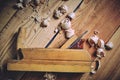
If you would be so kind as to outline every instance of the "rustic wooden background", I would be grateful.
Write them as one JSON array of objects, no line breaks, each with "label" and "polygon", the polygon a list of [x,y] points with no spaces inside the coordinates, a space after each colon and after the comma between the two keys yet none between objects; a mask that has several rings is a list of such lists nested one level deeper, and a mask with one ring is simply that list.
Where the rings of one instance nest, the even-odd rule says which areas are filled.
[{"label": "rustic wooden background", "polygon": [[[119,60],[120,52],[120,41],[119,43],[120,37],[120,26],[119,28],[120,22],[120,0],[84,0],[81,6],[77,12],[76,13],[77,17],[72,21],[72,28],[75,29],[76,35],[78,36],[83,32],[86,30],[90,31],[84,37],[85,39],[92,35],[94,30],[98,30],[100,32],[99,35],[105,42],[110,41],[112,41],[115,47],[110,51],[105,52],[107,53],[106,57],[101,60],[101,67],[95,75],[89,75],[89,73],[80,73],[76,74],[72,73],[54,73],[58,76],[57,80],[120,80],[120,58]],[[16,42],[18,29],[22,26],[21,24],[25,22],[29,15],[32,15],[33,12],[31,7],[20,10],[14,9],[13,6],[16,2],[16,0],[0,0],[0,68],[1,66],[0,80],[6,80],[10,79],[15,80],[40,80],[44,73],[40,72],[17,72],[7,71],[5,70],[7,61],[12,58],[16,58]],[[54,28],[51,28],[52,30],[48,29],[41,29],[37,34],[31,33],[32,35],[33,36],[28,38],[28,43],[29,43],[27,47],[43,47],[47,44],[54,34],[53,33],[49,34],[48,35],[47,31],[52,31],[57,26],[54,26]],[[55,48],[59,48],[68,40],[64,38],[64,33],[62,32],[58,34],[58,35],[53,42],[49,47]],[[61,0],[51,0],[50,4],[51,8],[52,11],[60,5],[65,3]],[[50,9],[46,8],[45,7],[44,11],[40,11],[41,13],[39,14],[46,16],[44,13]],[[92,50],[86,46],[85,47],[90,53],[92,56]],[[32,19],[29,23],[29,25],[35,25],[35,23],[31,23],[34,21]],[[46,6],[42,3],[39,7],[43,8]],[[77,2],[73,1],[73,3],[68,3],[71,7],[72,9],[72,4]],[[37,42],[41,45],[35,45],[37,44],[33,42]],[[39,29],[39,26],[34,28]],[[53,3],[56,6],[52,6]]]}]

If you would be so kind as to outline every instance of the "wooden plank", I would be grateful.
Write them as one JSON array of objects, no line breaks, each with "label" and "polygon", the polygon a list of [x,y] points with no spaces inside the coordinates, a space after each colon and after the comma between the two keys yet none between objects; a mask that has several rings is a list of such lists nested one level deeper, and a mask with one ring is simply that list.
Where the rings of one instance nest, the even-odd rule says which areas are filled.
[{"label": "wooden plank", "polygon": [[23,60],[19,60],[17,61],[13,60],[8,63],[7,68],[8,70],[17,71],[45,71],[50,72],[48,71],[57,72],[90,72],[91,68],[90,65],[91,67],[91,60],[87,52],[88,51],[82,50],[66,49],[33,49],[26,48],[22,49],[23,56],[24,58]]},{"label": "wooden plank", "polygon": [[[34,35],[34,37],[29,38],[30,41],[26,44],[28,44],[30,48],[37,47],[45,47],[49,41],[53,36],[55,34],[54,31],[57,26],[58,28],[58,25],[62,19],[63,20],[66,16],[66,15],[74,10],[78,4],[79,4],[80,0],[73,1],[72,0],[64,2],[63,1],[59,4],[53,4],[57,6],[53,8],[51,8],[51,13],[52,12],[50,16],[49,16],[51,19],[50,24],[47,28],[43,29],[43,27],[38,34]],[[68,13],[67,13],[61,17],[61,18],[57,20],[53,18],[53,12],[52,11],[53,11],[58,8],[58,7],[62,5],[63,4],[67,5],[69,9],[68,8]],[[48,33],[49,31],[49,35]],[[72,3],[74,4],[71,4]]]},{"label": "wooden plank", "polygon": [[72,60],[70,61],[74,60],[89,61],[91,61],[89,54],[88,56],[89,53],[85,50],[70,49],[52,49],[42,48],[44,49],[40,48],[42,49],[37,48],[39,49],[31,48],[23,48],[25,49],[21,49],[21,51],[23,54],[23,58],[25,59],[40,60],[47,60],[45,59],[50,60]]},{"label": "wooden plank", "polygon": [[[42,43],[42,41],[41,44],[38,44],[37,43],[38,42],[33,42],[36,43],[38,45],[38,46],[35,46],[31,45],[31,43],[36,37],[37,36],[41,35],[42,34],[38,34],[43,30],[44,31],[46,31],[47,27],[46,29],[42,27],[40,27],[40,24],[44,17],[45,18],[50,17],[51,18],[55,9],[59,7],[58,6],[62,5],[64,2],[60,1],[53,0],[49,2],[49,6],[47,6],[43,5],[42,8],[39,9],[38,14],[41,19],[40,23],[33,25],[31,26],[33,27],[29,27],[28,25],[27,30],[30,30],[25,34],[30,34],[26,36],[28,37],[25,39],[26,44],[25,42],[26,45],[24,45],[28,47],[28,48],[32,47],[30,48],[36,47],[40,47],[40,46],[41,45],[42,45]],[[38,40],[40,42],[40,40],[39,40],[41,37],[42,36],[38,37],[37,41]],[[41,46],[42,48],[43,47],[45,46]],[[25,25],[24,27],[26,27]],[[44,37],[46,37],[45,35]]]},{"label": "wooden plank", "polygon": [[[120,58],[119,60],[120,52],[119,54],[120,50],[120,43],[118,43],[120,39],[120,35],[119,37],[120,33],[120,26],[119,28],[115,33],[110,39],[109,41],[113,42],[114,46],[114,48],[112,50],[108,51],[106,51],[106,55],[107,53],[106,57],[101,60],[101,67],[97,72],[92,78],[92,79],[97,80],[97,79],[104,80],[108,80],[106,79],[110,80],[108,79],[115,80],[119,79],[120,69],[119,71],[120,67],[120,64],[119,66]],[[83,78],[82,76],[80,80],[88,80],[91,76],[89,74],[85,74]]]},{"label": "wooden plank", "polygon": [[[5,62],[7,62],[8,58],[11,58],[11,56],[14,56],[13,53],[14,52],[16,51],[13,51],[13,48],[15,49],[15,47],[13,47],[13,45],[14,44],[10,42],[16,42],[16,40],[14,39],[12,39],[14,34],[18,29],[20,27],[24,25],[19,25],[23,22],[24,23],[21,18],[24,17],[26,17],[24,19],[28,17],[29,15],[31,15],[26,12],[32,13],[28,11],[30,10],[32,9],[29,7],[29,9],[29,10],[27,10],[28,8],[26,9],[21,10],[23,11],[18,11],[18,13],[17,14],[20,14],[19,18],[15,19],[13,19],[19,16],[17,15],[17,16],[15,15],[11,20],[11,22],[10,20],[8,24],[7,24],[9,28],[8,27],[6,31],[6,27],[4,31],[3,30],[1,35],[5,35],[4,36],[0,36],[1,38],[0,39],[3,38],[0,42],[1,43],[2,43],[0,47],[0,52],[1,50],[0,55],[2,52],[2,57],[0,59],[1,59],[0,62],[2,64]],[[46,14],[46,9],[47,8],[43,9],[44,10],[40,12],[45,12]],[[54,4],[58,4],[55,2],[59,2],[55,0],[55,1]],[[11,23],[13,20],[14,24],[13,22],[11,26]],[[52,7],[56,7],[54,6],[52,5]],[[39,6],[42,8],[44,7]],[[18,79],[13,78],[16,80]],[[54,0],[53,0],[50,2],[54,1]],[[25,10],[25,15],[24,13]],[[28,20],[30,21],[29,18]],[[6,35],[7,33],[7,37]],[[22,13],[24,14],[21,14]]]},{"label": "wooden plank", "polygon": [[[95,0],[97,1],[91,0],[92,1],[88,0],[84,0],[84,1],[81,7],[77,13],[78,16],[74,20],[74,21],[72,21],[73,26],[77,27],[76,32],[78,36],[80,34],[85,30],[81,28],[83,28],[88,29],[90,34],[89,35],[88,34],[86,38],[93,34],[93,31],[96,30],[100,31],[100,34],[101,38],[105,37],[104,38],[105,41],[106,39],[106,41],[110,39],[110,38],[114,33],[117,29],[116,27],[118,27],[120,21],[118,17],[119,17],[119,0],[111,0],[113,1],[107,0]],[[54,41],[51,47],[59,47],[65,43],[66,39],[64,38],[64,34],[60,34]],[[79,79],[78,78],[78,76],[76,77],[71,77],[68,75],[67,75],[63,77],[64,73],[63,75],[62,74],[57,74],[63,76],[59,77],[56,79],[69,80],[79,80],[82,77],[79,77]],[[119,80],[119,74],[116,74],[120,72],[117,72],[113,74],[117,75],[115,76],[117,77],[112,80]],[[26,74],[27,77],[22,78],[21,80],[24,80],[30,78],[30,75],[29,77],[27,76],[33,73]],[[101,68],[101,72],[98,75],[95,80],[97,80],[101,77],[98,78],[98,76],[104,73],[102,69]],[[83,79],[81,80],[88,80],[92,79],[91,75],[90,77],[86,77]],[[109,60],[112,58],[107,58],[109,62]],[[112,74],[112,70],[111,72],[108,72]],[[120,70],[116,70],[114,71],[118,71]],[[109,4],[114,3],[111,5]],[[76,21],[77,19],[79,22]],[[104,35],[102,34],[101,33],[104,33]],[[106,29],[106,30],[104,29],[105,27]],[[108,15],[111,14],[113,15]],[[31,78],[33,79],[32,76]],[[35,79],[38,80],[40,79]],[[119,42],[118,40],[117,42]],[[113,57],[112,59],[114,59]],[[81,76],[83,75],[79,75]],[[37,75],[36,77],[38,77]],[[91,18],[93,19],[90,19]],[[112,63],[111,64],[112,66]]]},{"label": "wooden plank", "polygon": [[[18,31],[19,28],[25,26],[25,28],[32,27],[31,25],[35,24],[34,18],[31,18],[31,16],[33,16],[37,15],[35,11],[34,13],[33,10],[31,7],[26,7],[28,8],[24,8],[24,9],[19,11],[10,19],[9,23],[6,24],[9,24],[8,27],[3,30],[1,34],[0,32],[0,38],[1,36],[0,41],[0,45],[1,43],[0,50],[0,62],[3,63],[5,62],[3,61],[5,61],[7,56],[9,56],[9,59],[12,55],[13,57],[12,52],[13,51],[10,52],[11,49],[12,51],[12,47],[9,48],[10,45],[11,47],[12,43],[10,42],[17,42],[13,40],[16,40],[12,38],[14,38],[14,34]],[[46,10],[45,5],[41,4],[39,7],[41,8],[37,9],[41,11],[39,12],[43,12],[40,10]],[[51,2],[55,2],[57,1],[53,1]],[[45,14],[45,11],[44,12]],[[46,17],[46,14],[45,15]],[[11,29],[12,28],[14,29]]]},{"label": "wooden plank", "polygon": [[[119,51],[120,53],[120,43],[118,43],[120,39],[120,35],[119,37],[120,33],[120,26],[119,28],[111,38],[109,41],[113,42],[114,46],[114,47],[111,51],[107,51],[106,54],[107,54],[105,58],[103,59],[102,60],[102,65],[100,69],[96,74],[94,77],[98,77],[100,79],[104,80],[102,79],[106,80],[104,79],[108,79],[117,80],[114,78],[119,78],[120,71],[118,71],[120,68],[120,64],[119,66],[120,61],[119,57],[120,55]],[[104,69],[105,72],[103,74],[99,75]],[[98,79],[96,78],[94,78],[96,79]]]},{"label": "wooden plank", "polygon": [[[0,37],[4,39],[0,40],[0,43],[2,43],[0,47],[1,50],[0,55],[1,53],[2,57],[0,57],[2,65],[6,60],[7,62],[7,59],[11,57],[12,55],[13,57],[12,52],[13,52],[11,48],[12,47],[7,47],[13,45],[9,43],[11,43],[11,39],[13,43],[14,41],[12,38],[14,34],[18,29],[20,27],[25,25],[20,25],[22,22],[25,23],[26,24],[23,19],[23,21],[22,21],[23,17],[25,19],[32,13],[30,12],[29,11],[30,10],[31,11],[31,8],[29,6],[29,9],[28,8],[26,9],[21,10],[23,11],[18,11],[17,15],[14,16],[8,24],[9,24],[9,28],[6,30],[5,28],[4,32],[3,30],[1,35],[5,34],[3,35],[5,36],[0,36]],[[50,10],[47,8],[53,9],[58,7],[59,6],[55,6],[57,5],[60,5],[64,3],[61,3],[61,1],[52,0],[52,1],[51,0],[49,4],[52,6],[50,6],[46,8],[43,8],[47,6],[41,4],[39,4],[43,6],[40,6],[40,9],[38,13],[42,14],[43,17],[46,17],[47,14],[45,13],[49,11],[46,10]],[[31,40],[31,38],[29,38],[28,42],[32,41]],[[31,21],[31,19],[29,20],[28,18],[27,20]],[[38,25],[37,23],[37,27],[40,27]],[[56,4],[53,6],[52,4]],[[28,12],[30,13],[30,14],[29,14],[26,12]],[[38,34],[40,30],[41,31],[40,29],[38,32]],[[52,2],[54,3],[51,4],[51,3]],[[29,27],[31,26],[26,26]],[[35,28],[38,30],[36,27]],[[8,34],[7,36],[5,35]],[[71,5],[70,7],[72,7]],[[34,26],[36,26],[35,24]],[[27,47],[29,47],[28,45]],[[19,18],[16,18],[17,17]],[[17,26],[19,27],[16,27]],[[12,28],[14,29],[11,29]]]},{"label": "wooden plank", "polygon": [[[112,11],[115,9],[115,6],[118,5],[116,2],[118,1],[109,1],[111,2],[107,1],[109,0],[100,1],[100,0],[93,2],[95,1],[88,1],[87,3],[87,0],[86,1],[85,0],[81,6],[81,10],[80,8],[76,13],[76,17],[72,22],[72,27],[75,31],[76,35],[79,36],[82,32],[87,30],[89,31],[87,35],[86,34],[84,38],[86,38],[86,39],[91,35],[93,35],[94,30],[98,30],[100,32],[98,36],[100,36],[100,38],[102,38],[106,43],[109,39],[114,33],[117,29],[118,28],[120,19],[117,18],[117,15],[119,18],[119,11],[117,11],[117,8],[114,14]],[[50,47],[55,47],[57,48],[63,45],[67,40],[68,39],[65,39],[64,33],[62,33],[60,34],[56,37],[54,41],[51,45]],[[114,4],[113,3],[115,2],[116,3],[116,5]],[[88,51],[88,49],[90,48],[86,47]],[[112,5],[113,7],[111,7]],[[111,18],[110,16],[111,14]],[[102,4],[99,4],[100,3]],[[110,4],[107,4],[108,3]],[[103,8],[105,9],[102,9]],[[108,14],[110,15],[107,15]]]},{"label": "wooden plank", "polygon": [[[119,26],[120,19],[116,18],[119,17],[119,11],[116,9],[120,8],[116,6],[119,5],[117,0],[111,1],[109,3],[109,0],[102,0],[104,1],[99,0],[94,2],[87,0],[85,0],[82,5],[80,10],[80,11],[77,12],[78,17],[75,20],[74,18],[73,24],[73,28],[74,28],[76,33],[78,34],[76,35],[80,35],[82,32],[83,31],[87,29],[88,31],[89,29],[89,33],[83,37],[87,39],[90,35],[93,35],[94,30],[98,30],[100,32],[99,34],[100,38],[101,38],[107,42],[112,36],[118,28]],[[65,39],[63,34],[59,34],[51,45],[51,47],[55,47],[57,48],[64,44],[66,41],[66,39]],[[103,71],[103,67],[98,74],[99,75],[95,76],[95,80],[99,79],[99,77]],[[83,79],[80,80],[87,80],[91,79],[91,76],[88,77],[89,74]],[[116,78],[112,79],[115,80],[113,79],[118,79],[118,75],[120,74],[116,74]],[[74,79],[72,80],[79,80],[74,77]],[[113,13],[113,8],[115,11],[115,13]],[[112,58],[106,58],[109,60]],[[110,72],[107,73],[111,73],[111,77],[112,75],[112,73]],[[93,11],[91,11],[92,9],[93,7]],[[109,15],[108,15],[106,14],[111,14]],[[120,71],[116,72],[119,73],[119,72]],[[112,15],[113,16],[109,16],[111,15]],[[76,21],[78,20],[79,22]],[[106,64],[104,67],[105,68]],[[67,75],[66,77],[68,78]],[[118,42],[117,40],[116,42]],[[118,48],[117,50],[119,50]],[[112,66],[112,62],[111,65]],[[110,68],[112,69],[114,68]],[[89,50],[90,52],[90,49]],[[107,74],[106,75],[107,77]],[[101,77],[102,78],[102,75]]]},{"label": "wooden plank", "polygon": [[89,62],[78,62],[75,64],[74,62],[74,65],[71,61],[67,62],[69,61],[66,62],[63,62],[63,64],[60,60],[60,64],[58,60],[58,62],[50,61],[49,60],[46,64],[46,60],[44,63],[44,61],[42,62],[38,60],[37,62],[36,60],[34,61],[31,60],[31,63],[30,60],[26,61],[21,61],[10,63],[9,62],[7,69],[8,67],[8,71],[9,70],[17,71],[15,70],[20,71],[40,71],[47,72],[45,71],[50,72],[76,72],[74,73],[78,72],[76,73],[81,72],[90,72],[90,67],[91,63]]},{"label": "wooden plank", "polygon": [[[118,27],[119,17],[118,19],[119,15],[118,13],[117,15],[117,11],[119,14],[119,7],[118,3],[119,4],[118,0],[111,0],[113,1],[107,0],[103,0],[93,1],[93,2],[88,0],[84,0],[84,2],[83,9],[81,6],[82,10],[81,8],[79,12],[82,14],[78,15],[79,16],[75,19],[79,20],[77,19],[82,19],[79,22],[79,23],[73,21],[74,25],[73,23],[73,27],[75,24],[77,28],[78,27],[79,28],[76,33],[77,33],[78,36],[80,32],[81,33],[82,30],[83,32],[82,26],[86,26],[85,30],[87,28],[90,30],[90,34],[87,36],[90,36],[95,29],[99,30],[98,27],[103,28],[99,31],[101,32],[100,34],[101,34],[101,37],[102,35],[101,33],[103,33],[104,33],[104,28],[104,27],[109,28],[111,29],[105,30],[105,32],[108,32],[106,33],[105,34],[106,38],[104,39],[107,41],[116,30],[116,27]],[[51,47],[57,47],[55,46],[60,47],[62,45],[64,41],[62,38],[61,36],[57,39],[59,39],[63,40],[63,41],[59,41],[58,43],[58,40],[56,39],[53,41],[56,41],[56,43],[53,44],[55,45]],[[72,80],[79,80],[75,78],[77,77],[72,78],[74,77],[69,78],[69,76],[63,76],[66,77],[65,80],[71,79]],[[20,80],[24,80],[29,78],[32,79],[34,78],[31,76],[28,77],[27,75],[25,78],[25,76]],[[105,16],[102,15],[104,14],[109,15],[106,17],[109,17],[107,20]],[[94,29],[90,29],[90,27],[94,27],[92,26],[96,27]],[[119,77],[119,75],[115,78],[114,79],[114,80],[116,79],[117,80],[117,77]],[[115,3],[111,5],[108,5],[112,3]],[[100,18],[101,16],[102,18],[98,20],[98,18]],[[90,10],[94,10],[92,11],[90,13]],[[92,19],[88,19],[91,17],[92,17]],[[120,73],[118,72],[114,74]],[[107,14],[111,13],[110,14],[110,15]],[[103,38],[104,36],[102,37],[100,38]],[[91,79],[91,78],[92,77],[88,78]],[[113,26],[112,28],[110,27]],[[39,72],[38,75],[39,77]],[[63,79],[65,78],[60,78]],[[83,79],[86,80],[88,79]],[[114,19],[113,17],[114,15]],[[59,45],[57,44],[59,43]],[[92,8],[93,7],[95,8]],[[118,66],[119,68],[119,65]]]},{"label": "wooden plank", "polygon": [[0,32],[2,32],[2,31],[5,27],[5,26],[8,22],[13,16],[17,11],[18,10],[13,8],[13,7],[16,3],[16,0],[11,0],[13,1],[7,0],[2,0],[0,4]]},{"label": "wooden plank", "polygon": [[25,48],[25,44],[24,46],[25,40],[24,41],[26,33],[26,32],[25,28],[20,28],[18,35],[17,42],[17,50],[21,48]]},{"label": "wooden plank", "polygon": [[8,49],[7,50],[8,46],[11,46],[11,42],[15,39],[13,39],[16,32],[18,31],[19,27],[23,26],[21,25],[20,25],[25,18],[25,17],[29,17],[27,15],[32,13],[31,9],[30,11],[31,8],[27,10],[25,8],[25,12],[26,14],[22,16],[20,15],[24,14],[23,11],[18,11],[18,13],[16,13],[16,15],[12,18],[8,24],[9,24],[9,27],[7,28],[3,31],[2,32],[0,36],[1,37],[0,40],[0,45],[1,43],[0,50],[0,59],[3,59],[4,55],[5,56]]},{"label": "wooden plank", "polygon": [[64,49],[69,47],[78,37],[75,35],[73,37],[66,41],[64,45],[63,44],[61,48],[63,48]]},{"label": "wooden plank", "polygon": [[34,63],[35,64],[46,64],[44,65],[50,64],[57,65],[55,64],[66,65],[81,65],[81,66],[85,65],[90,67],[91,63],[90,61],[81,61],[69,60],[70,61],[66,60],[32,60],[24,59],[22,60],[10,60],[8,65],[11,64],[17,64],[15,63],[20,64],[24,64],[25,63],[30,64]]},{"label": "wooden plank", "polygon": [[54,48],[52,47],[56,48],[60,48],[63,44],[64,45],[68,39],[65,38],[65,34],[64,31],[60,31],[60,33],[55,37],[54,41],[50,44],[49,48]]}]

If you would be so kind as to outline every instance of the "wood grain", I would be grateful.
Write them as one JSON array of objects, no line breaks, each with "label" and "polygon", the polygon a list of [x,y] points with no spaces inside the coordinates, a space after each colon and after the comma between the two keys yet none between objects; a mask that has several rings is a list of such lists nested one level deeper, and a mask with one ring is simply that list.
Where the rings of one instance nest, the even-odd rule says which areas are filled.
[{"label": "wood grain", "polygon": [[[15,48],[16,45],[14,45],[14,48],[13,46],[13,43],[10,42],[16,42],[16,39],[13,38],[17,38],[13,36],[15,32],[17,32],[20,26],[21,27],[26,26],[26,28],[31,27],[33,30],[30,35],[32,36],[30,37],[29,38],[26,42],[27,42],[29,43],[25,46],[28,47],[30,46],[26,46],[32,41],[31,38],[33,39],[38,35],[34,35],[36,31],[36,34],[38,34],[40,30],[44,28],[39,28],[39,24],[34,25],[35,23],[34,24],[34,19],[30,19],[31,16],[35,16],[37,14],[32,11],[33,9],[30,7],[17,12],[10,20],[9,23],[6,24],[9,24],[8,28],[3,31],[2,32],[0,36],[1,37],[0,40],[1,38],[0,43],[1,43],[0,50],[0,55],[1,55],[0,59],[1,59],[0,61],[1,65],[5,64],[7,62],[8,58],[14,58],[12,57],[16,55],[13,55],[13,51],[14,53],[13,48],[16,49]],[[53,10],[62,4],[66,3],[68,2],[62,1],[51,0],[49,4],[50,6],[48,7],[45,5],[40,4],[39,10],[38,13],[42,15],[43,18],[46,18],[48,16],[49,8]],[[77,6],[75,4],[69,8],[73,8],[73,6]],[[80,4],[77,1],[79,0],[75,1],[75,3]],[[30,31],[32,30],[28,30],[28,34],[29,32]],[[54,7],[53,5],[54,3]],[[44,43],[46,43],[45,41]],[[12,44],[12,48],[11,46]],[[29,25],[26,25],[27,24]],[[12,28],[14,29],[11,29]]]},{"label": "wood grain", "polygon": [[26,49],[21,49],[21,51],[23,54],[23,58],[26,59],[41,60],[74,60],[72,61],[76,60],[87,61],[91,61],[89,54],[86,50],[82,50],[72,49],[52,49],[40,48],[42,49],[38,48],[39,49],[31,48],[24,48]]},{"label": "wood grain", "polygon": [[120,50],[120,43],[119,42],[120,38],[119,34],[120,36],[120,28],[119,28],[110,39],[109,41],[113,42],[114,46],[115,47],[111,50],[110,51],[106,51],[106,55],[107,53],[106,57],[101,60],[101,67],[100,68],[95,75],[91,76],[88,74],[84,74],[83,77],[79,80],[90,80],[90,78],[93,80],[99,80],[97,79],[104,80],[119,80],[120,78],[119,77],[120,71],[120,67],[119,62],[120,64],[120,58],[119,60],[120,52],[119,54]]},{"label": "wood grain", "polygon": [[31,48],[21,48],[21,51],[23,55],[23,59],[21,60],[16,61],[14,60],[10,61],[7,65],[7,69],[13,71],[42,71],[47,72],[45,71],[50,72],[50,71],[53,72],[76,72],[74,73],[83,72],[90,72],[91,70],[91,62],[92,62],[88,52],[85,50],[69,49],[54,49],[40,48],[42,49],[38,48],[39,49]]},{"label": "wood grain", "polygon": [[[18,10],[13,8],[15,7],[12,7],[16,4],[16,0],[8,1],[10,0],[1,0],[0,7],[0,32],[1,32],[6,28],[8,27],[7,24],[9,21],[14,15],[17,11]],[[6,26],[6,27],[5,28],[5,26]]]},{"label": "wood grain", "polygon": [[[117,0],[110,1],[108,0],[104,0],[92,1],[94,0],[89,1],[85,0],[81,6],[81,7],[76,13],[77,16],[76,17],[72,22],[72,28],[75,29],[75,33],[79,36],[83,31],[88,30],[88,35],[85,35],[84,38],[88,38],[89,36],[93,35],[94,30],[98,30],[100,32],[98,36],[106,42],[107,42],[118,28],[120,19],[117,17],[120,17],[119,15],[119,11],[116,9],[120,9],[118,8],[120,7],[115,5],[119,5],[119,1]],[[56,38],[53,43],[52,43],[50,47],[55,47],[57,48],[63,44],[67,41],[62,33],[60,33]]]},{"label": "wood grain", "polygon": [[29,14],[25,14],[24,16],[20,16],[25,13],[23,12],[24,11],[18,11],[18,13],[16,13],[16,15],[10,20],[8,24],[9,24],[9,27],[1,33],[0,38],[1,38],[0,41],[1,46],[0,47],[0,57],[1,61],[0,59],[1,63],[3,63],[4,59],[2,58],[6,58],[3,56],[8,55],[10,55],[12,53],[7,49],[11,47],[8,46],[14,45],[10,42],[16,42],[14,38],[17,38],[14,36],[17,31],[18,31],[19,27],[23,26],[19,24],[23,23],[22,22],[27,16],[27,15],[32,13],[32,10],[26,9],[25,12],[26,13],[27,13]]},{"label": "wood grain", "polygon": [[8,63],[8,68],[7,66],[8,70],[17,71],[35,71],[50,72],[74,72],[74,73],[78,72],[76,73],[81,72],[90,72],[91,68],[90,69],[91,62],[85,62],[81,61],[83,62],[73,61],[58,61],[54,60],[56,61],[52,60],[53,61],[49,60],[48,61],[46,60],[24,60],[20,61],[12,62]]},{"label": "wood grain", "polygon": [[17,50],[19,50],[21,48],[25,48],[25,44],[24,46],[25,41],[24,41],[26,33],[26,29],[24,28],[20,28],[19,33],[18,31],[17,44]]},{"label": "wood grain", "polygon": [[[120,72],[119,73],[120,64],[119,66],[120,61],[119,57],[120,55],[119,51],[120,53],[120,43],[119,42],[120,38],[119,34],[120,36],[120,27],[111,38],[109,41],[113,42],[114,46],[115,47],[111,50],[106,52],[107,56],[103,59],[102,60],[102,65],[103,65],[96,75],[95,76],[95,77],[99,77],[98,78],[103,80],[107,79],[116,80],[120,79],[118,76],[119,76]],[[102,75],[99,75],[100,73],[101,72],[104,71]],[[108,77],[109,76],[111,77]]]},{"label": "wood grain", "polygon": [[[72,21],[72,28],[76,30],[75,31],[78,36],[85,30],[89,30],[89,33],[83,37],[86,38],[87,38],[92,35],[94,30],[98,30],[100,32],[99,37],[105,40],[105,42],[109,41],[110,37],[111,38],[118,28],[120,24],[120,14],[119,16],[120,10],[120,1],[118,0],[84,0],[81,7],[78,12],[76,12],[77,17],[73,20]],[[104,66],[104,68],[103,67],[99,68],[102,69],[98,71],[97,76],[93,77],[93,79],[98,80],[99,78],[105,80],[107,79],[112,80],[119,80],[119,74],[120,71],[118,61],[119,63],[119,58],[115,57],[112,55],[119,56],[118,52],[119,48],[114,48],[115,50],[115,52],[112,52],[110,56],[109,53],[107,56],[109,56],[108,58],[105,57],[104,59],[107,59],[106,63],[111,59],[112,61],[109,65],[108,64],[106,69],[105,67],[107,65],[103,65],[104,63],[102,62],[102,66]],[[79,74],[68,74],[58,73],[58,80],[80,80],[78,79],[85,80],[92,80],[92,77],[87,74],[85,74],[86,76],[84,77],[83,75]],[[41,79],[42,75],[42,72],[41,74],[36,72],[28,72],[21,78],[18,79],[21,80],[31,80],[35,79],[37,80]],[[59,34],[51,45],[51,47],[57,47],[57,48],[61,46],[67,41],[64,37],[64,31],[63,33],[59,33]],[[6,51],[3,53],[11,54],[12,50],[7,48],[7,53]],[[12,38],[10,37],[7,38],[3,40],[4,41],[10,39]],[[8,78],[12,78],[16,80],[17,80],[14,75],[14,77],[10,77]],[[7,44],[8,43],[4,42],[4,49],[5,49],[5,44]],[[2,59],[2,63],[4,60],[6,59]],[[81,76],[85,78],[83,79],[82,79]],[[13,73],[15,75],[16,73],[17,72]],[[1,35],[0,38],[1,39],[2,39]],[[109,69],[108,71],[107,69],[108,67]],[[116,53],[117,51],[117,54],[113,54]],[[10,57],[10,55],[7,56]],[[106,73],[103,72],[105,72],[106,70]],[[7,76],[5,76],[6,77],[7,79]],[[10,36],[9,34],[8,36]],[[118,40],[117,42],[119,42]],[[104,71],[102,70],[104,69]],[[11,27],[10,28],[11,30]],[[117,38],[116,39],[117,41]],[[103,74],[105,75],[102,75]]]},{"label": "wood grain", "polygon": [[75,35],[72,37],[68,40],[67,40],[65,44],[63,45],[61,46],[63,47],[60,47],[64,49],[69,47],[78,37]]},{"label": "wood grain", "polygon": [[[46,28],[40,28],[38,32],[36,34],[35,32],[33,36],[32,32],[30,33],[31,35],[27,38],[26,42],[27,40],[26,44],[27,44],[29,48],[37,47],[37,48],[41,47],[45,47],[50,40],[55,34],[54,32],[55,28],[57,28],[61,20],[63,20],[67,14],[73,11],[79,3],[80,1],[79,0],[73,1],[72,0],[70,1],[65,2],[61,1],[57,1],[56,4],[55,3],[53,8],[53,3],[50,4],[49,7],[51,13],[48,17],[52,20],[50,20],[50,25]],[[67,5],[69,9],[68,8],[68,12],[59,19],[55,19],[53,18],[53,14],[54,10],[61,6],[62,5],[64,4]],[[44,16],[43,14],[45,14],[45,12],[41,12],[40,14]],[[72,3],[74,4],[71,4]]]}]

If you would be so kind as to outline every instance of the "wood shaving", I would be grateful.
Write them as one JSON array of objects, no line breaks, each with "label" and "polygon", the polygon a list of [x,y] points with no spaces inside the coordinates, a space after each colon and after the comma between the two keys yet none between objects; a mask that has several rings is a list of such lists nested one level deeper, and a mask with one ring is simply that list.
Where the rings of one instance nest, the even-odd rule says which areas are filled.
[{"label": "wood shaving", "polygon": [[108,42],[105,44],[105,48],[108,50],[111,50],[113,47],[114,46],[112,42]]},{"label": "wood shaving", "polygon": [[56,80],[56,75],[55,75],[51,73],[45,73],[45,75],[43,76],[45,79],[46,80]]}]

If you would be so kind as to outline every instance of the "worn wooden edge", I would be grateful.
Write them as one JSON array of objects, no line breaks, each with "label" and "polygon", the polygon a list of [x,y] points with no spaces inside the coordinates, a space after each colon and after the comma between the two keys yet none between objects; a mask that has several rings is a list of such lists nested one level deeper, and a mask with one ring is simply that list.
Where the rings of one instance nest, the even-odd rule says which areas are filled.
[{"label": "worn wooden edge", "polygon": [[91,59],[89,55],[87,54],[89,54],[87,50],[82,49],[78,50],[80,49],[60,49],[46,48],[23,48],[22,50],[21,48],[22,55],[23,53],[23,58],[26,59],[37,59],[35,60],[40,59],[52,59],[53,61],[53,59],[57,60],[61,59],[59,60],[65,60],[63,59],[68,60],[80,60],[91,61]]},{"label": "worn wooden edge", "polygon": [[21,48],[25,48],[24,42],[25,43],[24,39],[25,41],[26,29],[22,27],[20,28],[19,28],[17,41],[17,50],[19,50]]},{"label": "worn wooden edge", "polygon": [[32,64],[30,63],[39,64],[54,64],[67,65],[82,65],[80,66],[84,65],[88,65],[88,67],[91,63],[91,61],[83,61],[77,60],[79,61],[71,60],[31,60],[27,59],[24,59],[20,60],[11,60],[7,63],[14,64],[25,64],[23,63]]},{"label": "worn wooden edge", "polygon": [[48,64],[42,63],[44,64],[37,64],[41,61],[38,60],[38,63],[34,63],[36,62],[36,60],[32,62],[31,63],[28,59],[28,62],[22,61],[20,62],[19,60],[18,62],[14,61],[10,63],[8,63],[8,67],[7,68],[8,70],[17,71],[36,71],[51,72],[74,72],[74,73],[78,72],[76,73],[81,72],[90,72],[91,68],[90,67],[91,62],[82,62],[81,64],[81,62],[78,64],[67,64],[67,61],[65,65],[65,63],[63,64],[64,63],[59,63],[51,64],[52,62],[51,60],[51,63],[46,63]]}]

